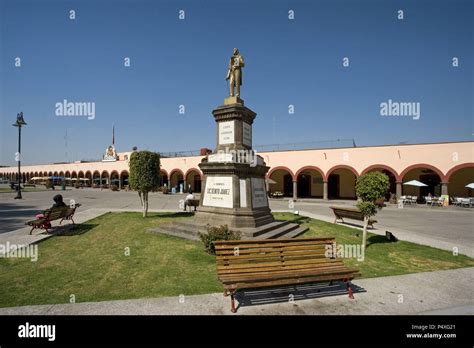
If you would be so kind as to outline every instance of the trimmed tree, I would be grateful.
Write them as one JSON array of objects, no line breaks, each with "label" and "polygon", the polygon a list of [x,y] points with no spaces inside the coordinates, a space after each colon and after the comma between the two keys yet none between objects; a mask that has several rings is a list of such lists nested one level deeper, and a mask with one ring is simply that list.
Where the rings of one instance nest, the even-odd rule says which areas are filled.
[{"label": "trimmed tree", "polygon": [[378,207],[375,203],[377,199],[384,197],[384,196],[389,188],[389,179],[387,175],[381,172],[370,172],[359,177],[356,184],[356,194],[360,200],[357,204],[357,206],[364,216],[363,236],[362,245],[362,251],[365,252],[367,241],[367,226],[370,217],[376,215],[377,209],[381,209],[383,207]]},{"label": "trimmed tree", "polygon": [[129,164],[130,169],[129,174],[129,187],[133,190],[137,191],[142,205],[143,213],[143,217],[147,217],[148,207],[148,195],[150,191],[154,191],[158,189],[160,180],[160,156],[158,153],[147,151],[139,151],[131,153]]}]

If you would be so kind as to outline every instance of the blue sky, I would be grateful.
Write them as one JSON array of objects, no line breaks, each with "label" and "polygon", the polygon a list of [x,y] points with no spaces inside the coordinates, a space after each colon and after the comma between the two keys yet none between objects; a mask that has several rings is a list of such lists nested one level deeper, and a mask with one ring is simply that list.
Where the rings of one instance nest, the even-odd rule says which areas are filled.
[{"label": "blue sky", "polygon": [[[242,99],[258,114],[254,127],[254,145],[354,138],[358,145],[366,145],[473,140],[473,2],[468,0],[366,1],[244,1],[177,1],[64,1],[0,0],[0,77],[0,164],[13,165],[17,142],[17,130],[11,126],[18,112],[23,111],[28,124],[23,130],[23,164],[99,158],[111,141],[111,127],[115,123],[117,151],[129,151],[132,147],[160,151],[192,150],[215,146],[215,124],[211,112],[227,96],[226,66],[233,47],[238,47],[247,62],[243,74]],[[380,116],[380,103],[388,101],[419,102],[421,107],[420,119]],[[84,117],[57,117],[54,105],[64,99],[75,102],[94,102],[96,106],[95,120]],[[350,67],[342,67],[342,57],[349,57]],[[452,57],[459,57],[459,67],[452,68]],[[288,10],[295,10],[295,20],[288,20]],[[124,67],[124,57],[131,57],[131,67]],[[76,20],[69,20],[70,9],[76,10]],[[404,10],[404,20],[397,20],[398,9]],[[178,10],[185,10],[185,20],[178,19]],[[295,114],[288,114],[289,104],[295,105]],[[15,57],[21,57],[21,67],[15,67]],[[187,109],[184,115],[179,113],[180,103]],[[67,150],[64,137],[68,133]]]}]

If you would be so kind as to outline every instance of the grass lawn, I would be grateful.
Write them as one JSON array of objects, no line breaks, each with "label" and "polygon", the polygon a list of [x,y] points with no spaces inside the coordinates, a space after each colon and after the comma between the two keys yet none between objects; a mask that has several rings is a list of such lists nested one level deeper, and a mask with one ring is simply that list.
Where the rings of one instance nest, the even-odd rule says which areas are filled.
[{"label": "grass lawn", "polygon": [[[172,219],[186,218],[185,214],[152,213],[146,220],[138,213],[109,213],[80,225],[67,235],[53,237],[40,243],[38,262],[32,262],[28,259],[0,258],[0,307],[40,304],[67,303],[73,293],[77,302],[199,294],[223,291],[216,277],[214,257],[205,253],[201,243],[147,232],[147,228]],[[372,277],[474,266],[474,260],[464,256],[453,256],[450,252],[406,242],[387,243],[382,237],[369,234],[369,242],[364,263],[352,259],[346,260],[347,265],[359,268],[363,277]],[[279,219],[296,220],[311,227],[305,236],[335,236],[338,243],[358,244],[362,238],[356,236],[359,231],[346,227],[292,215],[279,213],[274,215]],[[126,248],[130,249],[130,256],[125,256]]]}]

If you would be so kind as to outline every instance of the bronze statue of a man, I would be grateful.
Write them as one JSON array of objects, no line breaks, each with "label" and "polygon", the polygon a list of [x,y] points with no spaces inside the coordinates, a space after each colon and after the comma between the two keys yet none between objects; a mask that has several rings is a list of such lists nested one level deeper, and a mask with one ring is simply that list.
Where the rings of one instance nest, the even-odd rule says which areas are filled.
[{"label": "bronze statue of a man", "polygon": [[234,96],[234,87],[235,89],[235,96],[240,97],[240,87],[242,84],[242,68],[245,66],[243,58],[239,53],[239,50],[236,48],[233,49],[233,54],[229,61],[227,73],[226,80],[230,80],[229,83],[230,96]]}]

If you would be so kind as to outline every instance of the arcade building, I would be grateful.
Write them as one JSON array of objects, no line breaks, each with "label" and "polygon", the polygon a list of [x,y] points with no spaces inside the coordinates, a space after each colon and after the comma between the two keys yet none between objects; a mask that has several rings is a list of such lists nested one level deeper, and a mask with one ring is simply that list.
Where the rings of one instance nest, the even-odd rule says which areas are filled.
[{"label": "arcade building", "polygon": [[[397,197],[404,195],[425,196],[429,194],[438,196],[443,194],[458,197],[472,197],[472,190],[464,186],[474,181],[474,141],[456,142],[373,146],[264,152],[258,153],[270,168],[266,177],[267,190],[270,195],[274,194],[295,199],[303,198],[338,199],[356,199],[355,184],[358,176],[371,171],[381,171],[388,175],[390,184],[387,200],[392,192]],[[66,163],[21,166],[21,182],[26,183],[37,183],[47,180],[64,180],[65,185],[109,188],[113,186],[119,189],[127,189],[128,183],[129,167],[128,163],[131,152],[116,153],[114,148],[109,147],[103,160],[94,162],[79,161]],[[161,157],[161,186],[190,188],[195,192],[200,192],[202,173],[198,166],[204,155],[181,157]],[[18,167],[0,167],[0,178],[12,181],[18,181]],[[406,186],[402,183],[415,179],[427,185],[423,187]]]}]

